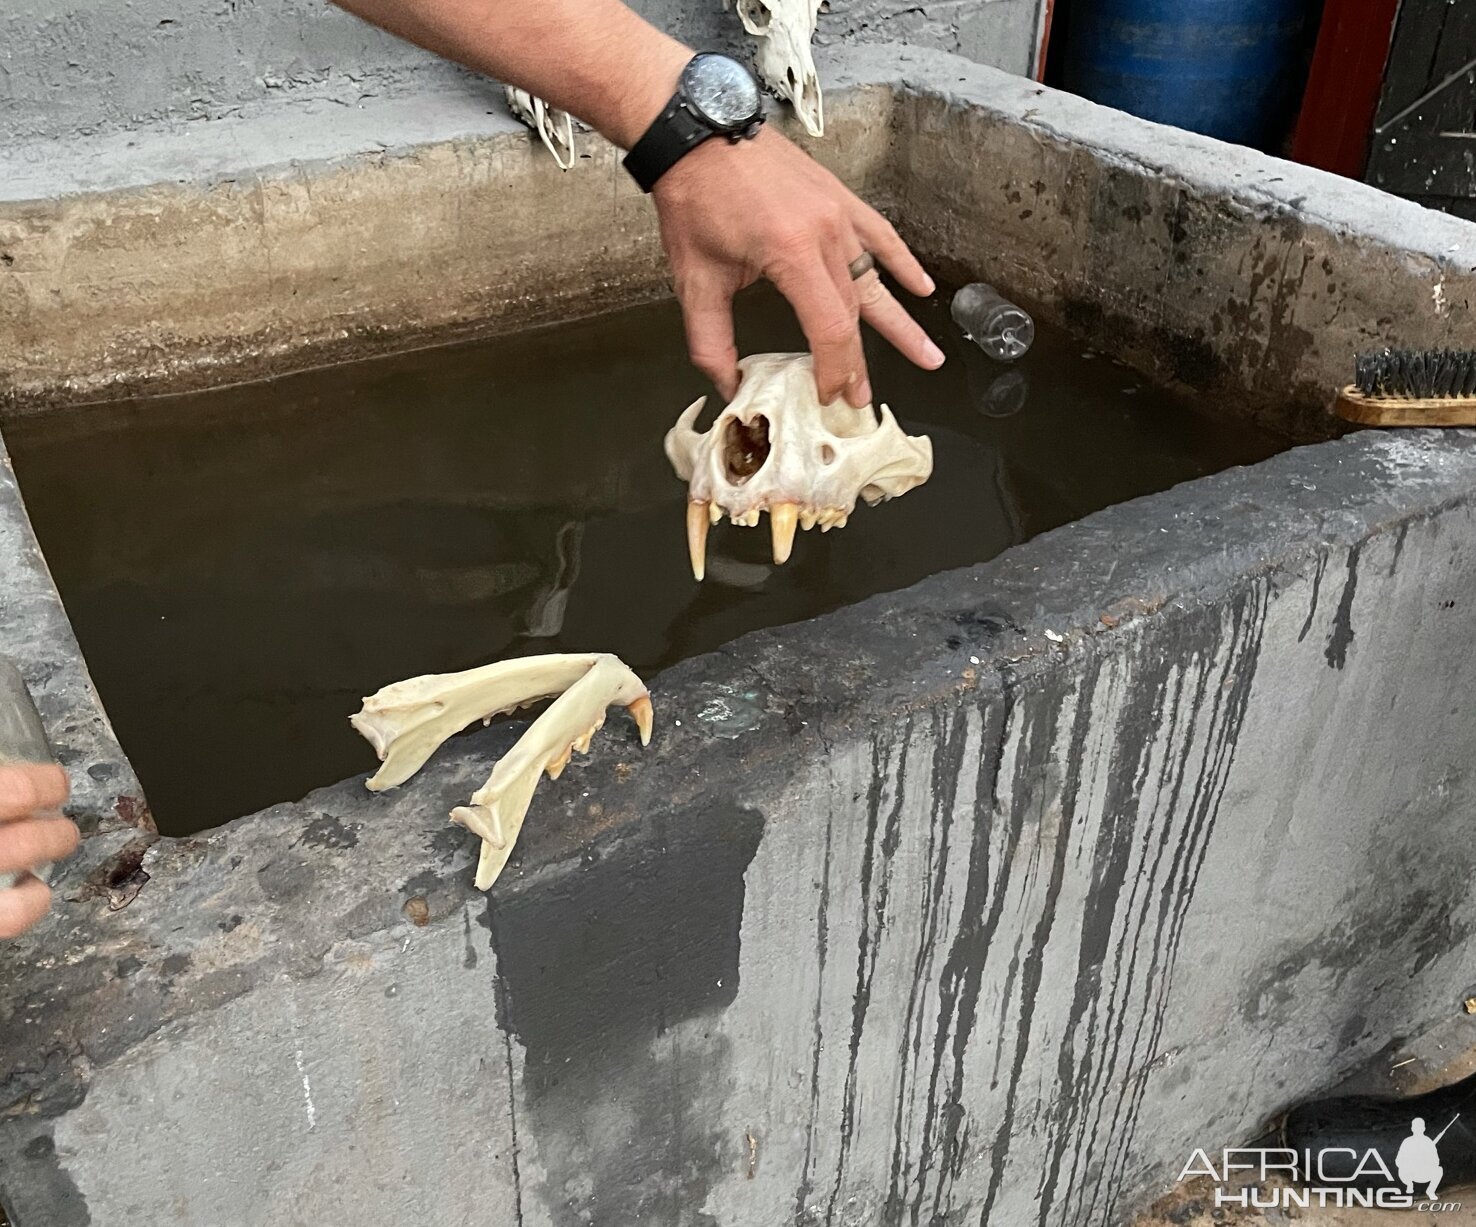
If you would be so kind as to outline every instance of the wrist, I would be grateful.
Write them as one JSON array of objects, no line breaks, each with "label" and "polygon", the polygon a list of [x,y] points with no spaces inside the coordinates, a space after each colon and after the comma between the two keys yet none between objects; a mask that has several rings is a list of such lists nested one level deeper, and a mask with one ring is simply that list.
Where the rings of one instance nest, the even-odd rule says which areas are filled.
[{"label": "wrist", "polygon": [[611,95],[606,104],[604,117],[594,117],[595,124],[604,135],[620,148],[628,150],[660,114],[677,89],[683,69],[695,52],[665,35],[659,35],[660,44],[642,52],[640,71],[621,75],[619,90]]},{"label": "wrist", "polygon": [[766,125],[750,140],[733,142],[723,139],[708,140],[692,149],[663,174],[651,190],[651,197],[659,203],[671,203],[693,197],[703,190],[702,184],[728,181],[734,176],[743,175],[756,157],[763,162],[776,143],[786,143],[783,136]]}]

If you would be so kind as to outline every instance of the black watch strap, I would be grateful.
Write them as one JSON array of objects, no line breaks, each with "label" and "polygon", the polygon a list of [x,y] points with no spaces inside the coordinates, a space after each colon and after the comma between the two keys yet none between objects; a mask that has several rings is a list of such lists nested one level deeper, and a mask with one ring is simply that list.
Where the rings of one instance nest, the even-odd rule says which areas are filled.
[{"label": "black watch strap", "polygon": [[715,130],[692,115],[685,105],[679,90],[668,103],[666,107],[624,157],[623,164],[644,192],[649,193],[661,176],[687,153],[705,140],[718,134]]}]

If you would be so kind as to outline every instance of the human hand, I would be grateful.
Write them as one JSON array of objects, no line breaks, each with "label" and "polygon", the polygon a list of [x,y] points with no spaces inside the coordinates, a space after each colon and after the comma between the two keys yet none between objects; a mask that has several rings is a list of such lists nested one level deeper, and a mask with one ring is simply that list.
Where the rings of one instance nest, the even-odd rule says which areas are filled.
[{"label": "human hand", "polygon": [[0,890],[0,940],[12,938],[34,925],[49,909],[51,891],[32,871],[39,866],[71,855],[80,841],[76,826],[58,813],[69,792],[65,774],[59,766],[32,764],[0,764],[0,875],[17,874],[16,885]]},{"label": "human hand", "polygon": [[841,182],[779,133],[766,128],[750,141],[706,140],[662,175],[653,192],[677,296],[682,307],[691,359],[728,400],[735,394],[738,379],[732,296],[762,276],[771,281],[794,307],[814,357],[817,391],[822,404],[843,396],[856,407],[872,400],[857,318],[863,318],[917,366],[935,370],[945,357],[872,270],[852,281],[847,265],[869,250],[912,294],[932,294],[935,285],[886,219],[851,193]]}]

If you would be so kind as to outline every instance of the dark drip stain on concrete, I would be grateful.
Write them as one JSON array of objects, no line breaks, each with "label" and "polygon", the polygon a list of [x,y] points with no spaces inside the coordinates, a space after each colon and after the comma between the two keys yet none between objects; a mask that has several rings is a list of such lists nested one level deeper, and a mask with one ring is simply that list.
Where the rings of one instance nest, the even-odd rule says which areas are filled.
[{"label": "dark drip stain on concrete", "polygon": [[[904,1044],[898,1055],[904,1088],[916,1084],[920,1074],[925,1028],[923,1017],[925,988],[931,980],[947,871],[953,815],[958,787],[965,770],[966,721],[956,712],[951,720],[936,711],[931,715],[934,752],[931,770],[935,785],[925,857],[928,872],[926,888],[920,902],[921,939],[915,956],[902,1032]],[[892,1126],[894,1139],[885,1209],[889,1221],[904,1222],[908,1154],[903,1140],[911,1135],[912,1121],[907,1119],[911,1095],[899,1095]],[[929,1109],[922,1127],[932,1128],[936,1078],[929,1092]],[[930,1150],[925,1140],[918,1179],[925,1177]],[[957,1121],[948,1122],[956,1132]],[[935,1052],[933,1070],[938,1069]]]},{"label": "dark drip stain on concrete", "polygon": [[[5,427],[28,507],[104,701],[165,834],[187,834],[369,769],[373,755],[346,723],[364,695],[393,680],[540,651],[613,650],[644,675],[757,628],[802,620],[941,571],[990,559],[1012,544],[1106,506],[1279,451],[1282,442],[1235,418],[1165,393],[1059,330],[1042,324],[1034,350],[1012,369],[994,364],[956,334],[941,297],[913,308],[951,358],[939,373],[922,373],[869,336],[873,386],[909,429],[933,435],[937,470],[929,484],[879,509],[861,509],[843,532],[803,534],[785,568],[770,565],[766,533],[723,525],[713,533],[707,583],[695,585],[686,567],[682,485],[670,473],[660,442],[681,409],[706,389],[689,367],[674,303],[641,307],[562,327],[390,357],[206,393],[31,415]],[[770,292],[741,298],[738,336],[743,352],[804,348],[789,309]]]},{"label": "dark drip stain on concrete", "polygon": [[[895,746],[898,758],[894,772],[887,761],[892,747],[874,738],[872,749],[874,768],[866,805],[866,841],[859,886],[863,922],[858,941],[849,1051],[839,1132],[840,1154],[828,1203],[827,1221],[834,1221],[853,1139],[857,1106],[858,1080],[862,1035],[869,1007],[883,929],[887,924],[893,859],[900,837],[900,823],[908,770],[907,755],[912,739],[913,720],[908,719]],[[893,791],[882,822],[883,784],[890,782]]]},{"label": "dark drip stain on concrete", "polygon": [[[855,821],[865,827],[854,875],[831,880],[831,857],[825,859],[819,958],[822,976],[848,955],[853,999],[846,1023],[824,1035],[817,1011],[807,1151],[793,1205],[795,1223],[838,1224],[854,1212],[858,1178],[848,1168],[863,1113],[874,1138],[880,1118],[890,1123],[891,1147],[876,1221],[894,1227],[939,1227],[960,1213],[956,1184],[969,1173],[968,1222],[990,1223],[1002,1212],[1001,1198],[1021,1176],[1009,1157],[1022,1129],[1045,1138],[1046,1159],[1034,1181],[1033,1224],[1117,1221],[1119,1192],[1142,1176],[1128,1169],[1149,1080],[1142,1074],[1160,1067],[1170,991],[1189,909],[1220,812],[1259,659],[1271,584],[1250,582],[1223,607],[1200,607],[1163,618],[1157,632],[1167,640],[1130,647],[1125,657],[1089,652],[1080,669],[1017,677],[1006,667],[996,700],[913,714],[871,732],[871,783],[857,799]],[[928,797],[930,815],[914,916],[897,913],[894,863],[903,792]],[[857,1104],[856,1069],[880,1055],[864,1036],[872,1014],[900,1020],[896,1099],[879,1106]],[[907,995],[882,1003],[872,997],[879,947],[896,925],[918,934]],[[828,917],[842,898],[861,923],[852,950],[827,949]],[[1049,981],[1070,960],[1069,1008],[1037,1020]],[[1068,876],[1081,874],[1093,885],[1079,920],[1062,912]],[[1092,719],[1115,703],[1122,734],[1108,743],[1093,735]],[[828,1132],[833,1165],[817,1170],[818,1137]],[[949,883],[949,857],[966,857],[967,871]],[[846,1053],[821,1066],[820,1045]]]},{"label": "dark drip stain on concrete", "polygon": [[831,873],[834,838],[834,806],[827,810],[825,846],[819,902],[817,908],[817,984],[813,1015],[813,1046],[811,1052],[809,1109],[807,1120],[805,1149],[801,1170],[801,1182],[796,1192],[794,1218],[796,1222],[802,1222],[814,1188],[816,1133],[822,1127],[820,1102],[821,1062],[824,1049],[824,995],[826,983],[829,937],[829,911],[831,899]]},{"label": "dark drip stain on concrete", "polygon": [[1345,666],[1348,650],[1352,644],[1355,632],[1352,623],[1352,609],[1357,586],[1360,547],[1355,546],[1348,553],[1348,572],[1327,644],[1325,654],[1329,667],[1341,670]]},{"label": "dark drip stain on concrete", "polygon": [[538,1187],[554,1224],[670,1222],[706,1223],[699,1212],[715,1174],[729,1165],[730,1132],[712,1126],[724,1116],[712,1099],[728,1082],[729,1041],[702,1024],[725,1008],[737,994],[745,874],[763,833],[763,817],[754,811],[716,801],[700,823],[678,823],[589,852],[577,871],[506,898],[492,891],[482,923],[489,929],[499,975],[499,1025],[524,1048],[519,1088],[508,1088],[520,1136],[535,1143],[543,1177]]},{"label": "dark drip stain on concrete", "polygon": [[1317,611],[1322,581],[1328,561],[1327,553],[1320,552],[1317,557],[1307,615],[1298,635],[1298,643],[1303,642],[1311,630]]},{"label": "dark drip stain on concrete", "polygon": [[[1116,1199],[1128,1182],[1126,1169],[1149,1079],[1125,1077],[1126,1070],[1152,1070],[1159,1060],[1174,967],[1179,957],[1184,925],[1224,797],[1255,674],[1271,594],[1265,584],[1245,588],[1224,616],[1216,611],[1174,629],[1186,657],[1196,660],[1192,697],[1186,702],[1179,679],[1174,681],[1174,721],[1161,770],[1159,795],[1168,799],[1150,815],[1156,836],[1151,866],[1140,865],[1123,916],[1133,918],[1118,942],[1112,969],[1105,1032],[1112,1039],[1102,1048],[1100,1074],[1086,1085],[1081,1103],[1094,1105],[1090,1114],[1081,1111],[1079,1128],[1059,1141],[1074,1158],[1062,1205],[1081,1216],[1111,1219],[1117,1210]],[[1163,672],[1146,680],[1162,699],[1170,678]],[[1097,1140],[1105,1143],[1106,1154],[1092,1153]],[[1134,794],[1118,792],[1124,804]]]}]

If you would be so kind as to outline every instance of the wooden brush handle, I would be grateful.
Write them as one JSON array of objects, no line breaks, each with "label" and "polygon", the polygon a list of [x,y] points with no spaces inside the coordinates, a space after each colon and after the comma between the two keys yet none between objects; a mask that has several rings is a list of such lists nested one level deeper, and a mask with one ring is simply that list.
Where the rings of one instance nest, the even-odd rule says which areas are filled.
[{"label": "wooden brush handle", "polygon": [[1350,384],[1341,391],[1335,411],[1343,419],[1364,425],[1394,427],[1476,426],[1476,398],[1378,398],[1366,396]]}]

